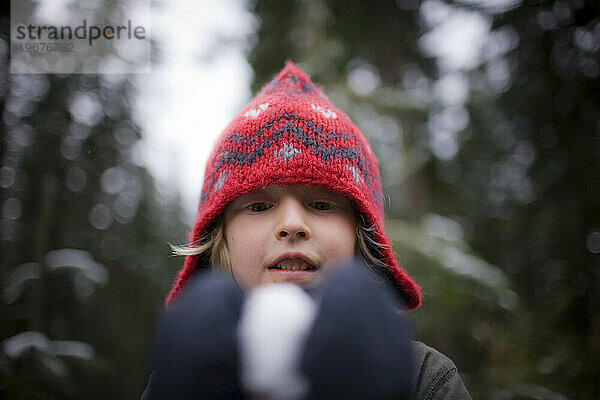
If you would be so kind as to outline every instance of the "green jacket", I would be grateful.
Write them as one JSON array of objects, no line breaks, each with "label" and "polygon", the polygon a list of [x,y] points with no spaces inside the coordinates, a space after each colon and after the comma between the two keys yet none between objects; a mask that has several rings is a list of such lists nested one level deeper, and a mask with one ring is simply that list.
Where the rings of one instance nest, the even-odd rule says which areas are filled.
[{"label": "green jacket", "polygon": [[471,399],[469,394],[458,373],[457,367],[449,358],[436,350],[420,342],[414,342],[414,347],[415,365],[416,365],[414,378],[415,384],[415,400],[431,400],[435,399],[454,400]]}]

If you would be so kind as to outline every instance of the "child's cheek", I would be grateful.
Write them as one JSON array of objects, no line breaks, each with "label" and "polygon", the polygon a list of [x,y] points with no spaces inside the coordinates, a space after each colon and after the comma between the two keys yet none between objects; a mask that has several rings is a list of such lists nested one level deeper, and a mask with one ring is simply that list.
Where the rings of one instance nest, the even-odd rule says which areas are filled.
[{"label": "child's cheek", "polygon": [[339,240],[333,240],[327,244],[326,252],[327,264],[329,266],[334,266],[354,258],[356,254],[356,240],[354,235],[343,234],[339,236],[331,236]]},{"label": "child's cheek", "polygon": [[241,285],[247,288],[258,286],[261,282],[263,252],[264,246],[260,244],[260,240],[258,236],[252,232],[244,232],[247,234],[239,235],[231,235],[229,246],[232,269],[235,278]]}]

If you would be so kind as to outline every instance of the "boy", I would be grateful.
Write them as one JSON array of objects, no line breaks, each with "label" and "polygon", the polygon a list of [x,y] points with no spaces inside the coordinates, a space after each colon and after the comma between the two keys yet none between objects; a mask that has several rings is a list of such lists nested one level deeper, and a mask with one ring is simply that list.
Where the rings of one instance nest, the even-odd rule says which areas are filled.
[{"label": "boy", "polygon": [[[290,282],[305,286],[318,281],[341,263],[356,256],[363,258],[365,264],[389,281],[404,299],[408,311],[417,308],[421,303],[420,289],[398,265],[384,231],[383,201],[377,161],[361,131],[323,95],[304,72],[289,61],[275,79],[265,86],[225,130],[219,138],[207,163],[197,219],[192,232],[190,246],[176,249],[176,253],[188,256],[167,299],[167,306],[172,304],[197,270],[213,265],[228,270],[241,287],[250,288],[273,282]],[[420,343],[415,343],[416,368],[415,372],[415,399],[470,398],[452,362],[436,351]]]}]

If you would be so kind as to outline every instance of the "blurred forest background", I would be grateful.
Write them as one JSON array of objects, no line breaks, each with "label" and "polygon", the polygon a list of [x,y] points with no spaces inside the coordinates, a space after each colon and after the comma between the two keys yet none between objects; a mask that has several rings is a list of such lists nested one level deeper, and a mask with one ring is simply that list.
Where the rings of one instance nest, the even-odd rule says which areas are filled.
[{"label": "blurred forest background", "polygon": [[[254,71],[253,93],[270,80],[288,58],[296,61],[365,132],[379,158],[387,198],[388,229],[401,262],[425,290],[422,308],[410,313],[420,339],[452,357],[475,399],[600,399],[600,49],[600,2],[579,0],[509,2],[416,0],[378,1],[301,0],[281,2],[257,0],[245,5],[257,18],[256,32],[247,39],[247,58]],[[148,171],[133,160],[132,150],[145,134],[132,118],[131,98],[137,89],[128,75],[9,75],[9,10],[3,10],[0,23],[1,199],[0,397],[14,399],[137,398],[141,394],[155,317],[182,261],[170,257],[167,242],[183,242],[190,225],[176,196],[162,194]],[[492,26],[477,62],[463,66],[452,62],[452,53],[462,46],[439,50],[429,46],[436,25],[453,14],[475,12]],[[215,38],[215,49],[228,44],[226,38]],[[161,49],[157,46],[153,59],[160,60]]]}]

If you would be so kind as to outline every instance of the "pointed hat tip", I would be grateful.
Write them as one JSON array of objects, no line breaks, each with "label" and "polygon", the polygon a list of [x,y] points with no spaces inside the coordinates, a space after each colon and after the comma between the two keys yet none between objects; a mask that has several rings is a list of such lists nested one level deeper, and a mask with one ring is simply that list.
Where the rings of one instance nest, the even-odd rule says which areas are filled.
[{"label": "pointed hat tip", "polygon": [[284,68],[280,71],[276,78],[277,81],[282,81],[291,75],[295,75],[300,81],[305,82],[311,82],[310,76],[300,69],[295,63],[288,59],[286,60]]}]

